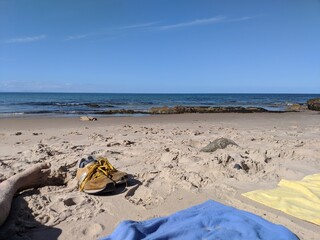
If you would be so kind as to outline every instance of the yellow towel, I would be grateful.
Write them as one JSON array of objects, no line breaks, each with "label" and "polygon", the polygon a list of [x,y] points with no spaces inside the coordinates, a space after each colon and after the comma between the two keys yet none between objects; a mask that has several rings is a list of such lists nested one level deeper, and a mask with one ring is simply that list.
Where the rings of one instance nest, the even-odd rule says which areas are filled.
[{"label": "yellow towel", "polygon": [[320,174],[313,175],[309,175],[305,177],[300,181],[295,181],[281,180],[279,183],[277,188],[268,190],[258,190],[242,194],[242,195],[251,199],[258,202],[268,206],[282,211],[288,214],[307,221],[320,225]]}]

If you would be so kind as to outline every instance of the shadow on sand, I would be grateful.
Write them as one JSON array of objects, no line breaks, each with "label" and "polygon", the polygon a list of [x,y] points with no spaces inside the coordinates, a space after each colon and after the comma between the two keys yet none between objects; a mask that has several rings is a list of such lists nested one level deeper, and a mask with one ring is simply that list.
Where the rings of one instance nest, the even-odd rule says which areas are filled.
[{"label": "shadow on sand", "polygon": [[[61,229],[51,226],[47,226],[37,221],[33,215],[28,203],[24,198],[25,197],[41,193],[36,189],[30,189],[14,197],[11,208],[10,214],[5,223],[0,228],[0,240],[4,239],[21,240],[40,240],[44,239],[49,240],[56,240],[61,235],[62,231]],[[130,176],[128,181],[123,184],[117,185],[115,192],[95,195],[99,197],[117,195],[125,193],[125,197],[133,195],[135,191],[142,183],[138,180],[134,179],[134,177]]]},{"label": "shadow on sand", "polygon": [[35,189],[24,191],[24,192],[14,197],[11,208],[10,214],[6,221],[0,228],[0,239],[26,240],[30,239],[35,240],[40,239],[53,240],[58,238],[62,231],[61,229],[44,225],[36,220],[32,214],[32,211],[29,207],[27,201],[23,198],[35,194],[39,194],[39,190]]},{"label": "shadow on sand", "polygon": [[[116,187],[115,191],[104,193],[99,193],[94,195],[99,196],[110,196],[117,195],[125,193],[126,193],[125,196],[126,198],[128,194],[128,192],[130,196],[130,192],[134,189],[134,191],[142,184],[139,180],[135,179],[132,175],[129,174],[129,178],[126,183],[124,183],[116,185]],[[128,187],[131,187],[129,190]]]}]

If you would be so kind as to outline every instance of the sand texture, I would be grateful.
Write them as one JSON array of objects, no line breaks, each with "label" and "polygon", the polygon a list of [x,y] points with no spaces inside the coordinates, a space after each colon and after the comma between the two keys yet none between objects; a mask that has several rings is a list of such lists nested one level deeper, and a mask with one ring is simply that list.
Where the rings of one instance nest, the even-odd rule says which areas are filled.
[{"label": "sand texture", "polygon": [[[258,189],[275,188],[280,179],[299,180],[310,174],[320,173],[320,114],[310,111],[294,113],[239,113],[193,114],[135,117],[105,117],[93,122],[82,121],[78,118],[30,118],[0,119],[0,181],[5,179],[35,163],[47,161],[51,163],[53,179],[49,186],[25,191],[16,196],[13,203],[13,210],[7,222],[1,229],[2,233],[10,234],[11,239],[94,239],[110,234],[120,221],[128,219],[141,220],[167,215],[210,199],[254,213],[272,222],[286,226],[301,239],[310,240],[320,240],[320,227],[259,204],[243,197],[241,193]],[[118,187],[115,193],[101,196],[91,195],[79,192],[75,178],[77,160],[88,155],[107,157],[115,167],[132,175],[133,179],[126,185]],[[199,151],[215,139],[224,137],[236,143],[211,152]]]}]

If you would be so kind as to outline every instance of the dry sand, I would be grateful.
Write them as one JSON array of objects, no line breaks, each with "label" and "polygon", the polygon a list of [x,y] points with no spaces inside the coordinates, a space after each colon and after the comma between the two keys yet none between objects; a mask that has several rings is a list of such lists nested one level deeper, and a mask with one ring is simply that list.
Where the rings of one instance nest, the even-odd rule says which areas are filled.
[{"label": "dry sand", "polygon": [[[95,122],[84,122],[76,118],[30,118],[0,119],[0,181],[5,179],[35,163],[49,161],[52,165],[52,171],[55,176],[63,178],[67,185],[57,186],[46,186],[42,188],[23,192],[15,198],[12,213],[2,231],[12,232],[11,238],[24,239],[94,239],[110,234],[120,221],[128,219],[135,220],[143,220],[166,215],[202,202],[211,199],[257,214],[272,222],[286,226],[300,238],[307,240],[320,240],[320,227],[259,204],[241,196],[241,193],[262,188],[274,188],[280,179],[299,180],[306,175],[320,172],[320,114],[313,112],[299,112],[301,113],[207,114],[193,114],[135,117],[110,117],[100,118]],[[115,193],[102,196],[87,195],[77,190],[75,177],[77,160],[88,155],[107,157],[114,166],[133,175],[135,179],[127,186],[119,187]],[[218,137],[230,138],[239,146],[231,146],[213,153],[200,152],[199,150]],[[249,168],[248,172],[235,169],[234,164],[244,162]]]}]

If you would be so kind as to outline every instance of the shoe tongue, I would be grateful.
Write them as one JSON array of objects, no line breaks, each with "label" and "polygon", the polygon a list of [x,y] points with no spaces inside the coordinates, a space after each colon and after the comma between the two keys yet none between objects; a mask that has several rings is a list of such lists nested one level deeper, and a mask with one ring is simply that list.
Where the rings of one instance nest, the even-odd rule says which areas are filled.
[{"label": "shoe tongue", "polygon": [[96,161],[95,159],[90,156],[90,157],[87,158],[89,159],[82,159],[79,165],[80,168],[82,168],[89,164],[90,163],[92,163]]}]

